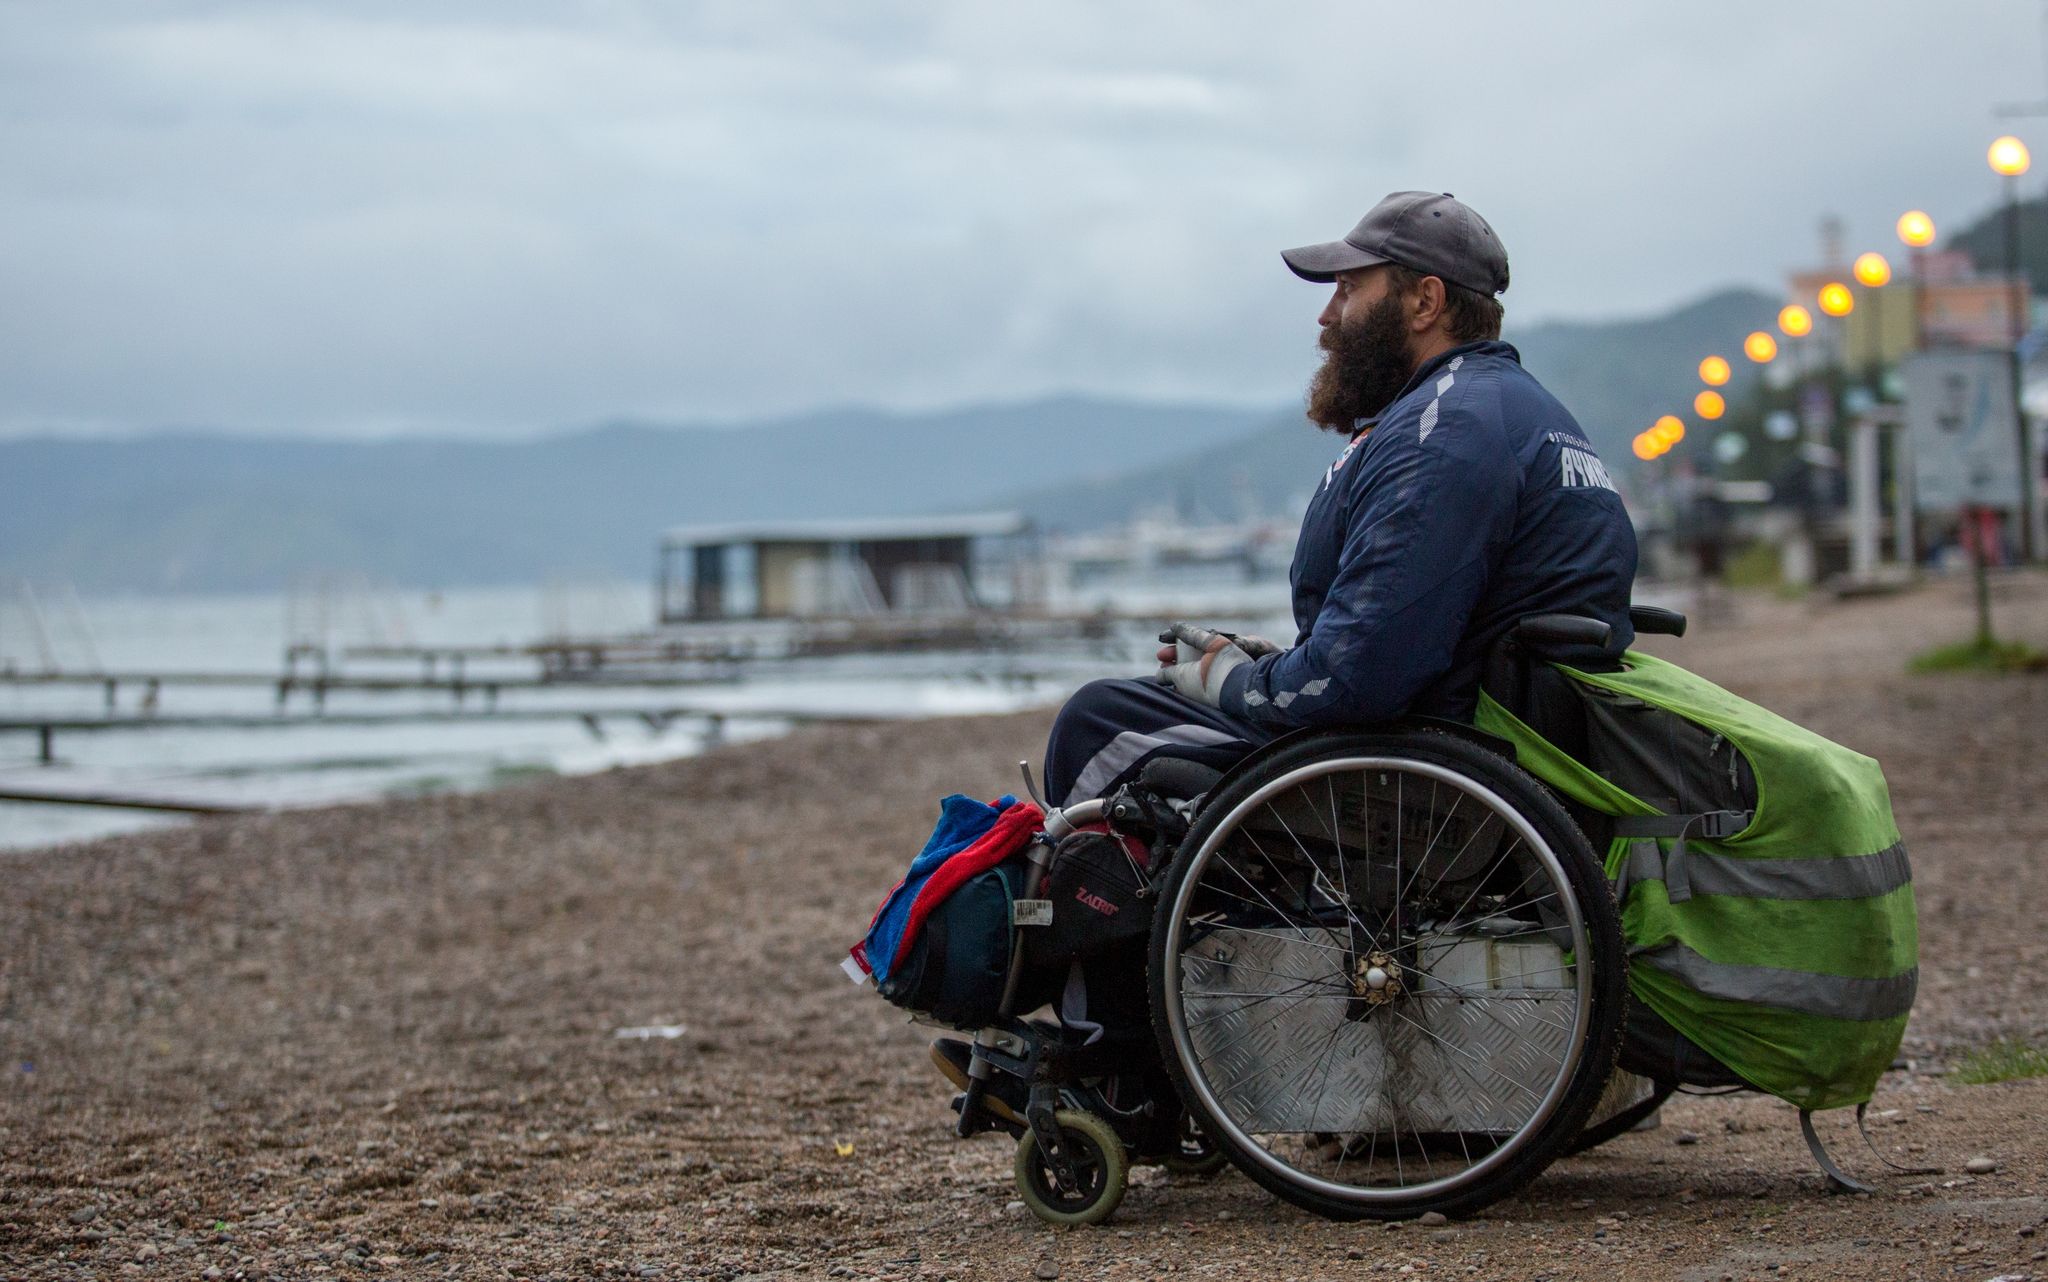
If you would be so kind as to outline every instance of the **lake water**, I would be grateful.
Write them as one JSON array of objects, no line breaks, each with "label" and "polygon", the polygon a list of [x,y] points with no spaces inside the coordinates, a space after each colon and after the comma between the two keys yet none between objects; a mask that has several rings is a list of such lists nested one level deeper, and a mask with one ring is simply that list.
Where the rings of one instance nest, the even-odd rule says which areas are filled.
[{"label": "lake water", "polygon": [[[300,718],[257,728],[165,728],[57,732],[55,766],[38,768],[33,734],[0,733],[0,773],[19,778],[44,770],[124,784],[186,790],[264,806],[308,805],[437,791],[475,790],[538,774],[575,774],[687,756],[706,748],[702,721],[678,720],[657,731],[630,715],[637,708],[688,706],[729,712],[721,742],[785,733],[792,722],[773,713],[795,709],[867,716],[934,716],[1000,712],[1055,702],[1090,677],[1142,671],[1150,645],[1140,628],[1103,647],[1052,655],[857,657],[763,669],[731,683],[655,690],[570,686],[502,695],[503,709],[617,709],[601,721],[602,739],[575,718],[337,725]],[[45,591],[32,613],[22,595],[0,586],[0,668],[15,671],[281,673],[289,644],[358,645],[516,646],[551,637],[615,635],[646,630],[654,610],[647,587],[620,583],[423,591],[352,588],[237,596],[114,597],[77,601]],[[158,812],[0,801],[0,849],[34,847],[189,821]],[[273,716],[277,707],[274,687],[165,685],[153,711],[160,716]],[[0,684],[0,720],[47,715],[99,717],[107,711],[103,687]],[[1156,602],[1162,608],[1251,603],[1254,614],[1285,615],[1285,583],[1253,586],[1178,584]],[[455,705],[446,692],[330,693],[327,713],[447,712]],[[352,659],[338,666],[343,675],[419,674],[420,662]],[[528,659],[471,659],[467,677],[533,675]],[[124,684],[117,693],[117,716],[140,713],[143,688]],[[1132,590],[1106,585],[1099,599],[1141,609]],[[289,710],[312,711],[302,695]]]}]

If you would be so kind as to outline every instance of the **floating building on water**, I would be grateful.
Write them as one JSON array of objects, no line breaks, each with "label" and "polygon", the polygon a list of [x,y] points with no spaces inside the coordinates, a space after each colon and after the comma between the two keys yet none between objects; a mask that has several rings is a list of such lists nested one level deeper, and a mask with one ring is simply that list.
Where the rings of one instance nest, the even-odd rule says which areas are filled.
[{"label": "floating building on water", "polygon": [[988,612],[1028,614],[1045,606],[1044,573],[1033,528],[1016,513],[995,512],[944,516],[757,522],[677,528],[666,533],[660,545],[659,616],[662,624],[748,621],[945,617]]}]

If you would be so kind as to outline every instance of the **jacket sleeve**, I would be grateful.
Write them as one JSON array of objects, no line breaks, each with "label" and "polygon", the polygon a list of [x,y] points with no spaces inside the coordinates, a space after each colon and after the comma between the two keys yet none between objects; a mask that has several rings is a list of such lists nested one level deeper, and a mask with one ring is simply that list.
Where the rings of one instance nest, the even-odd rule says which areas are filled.
[{"label": "jacket sleeve", "polygon": [[1239,667],[1229,675],[1221,693],[1221,710],[1253,721],[1287,728],[1367,723],[1395,717],[1451,666],[1457,644],[1513,529],[1521,487],[1520,469],[1502,434],[1468,418],[1457,428],[1448,415],[1429,441],[1418,440],[1413,426],[1398,430],[1355,474],[1338,571],[1305,640],[1295,648]]}]

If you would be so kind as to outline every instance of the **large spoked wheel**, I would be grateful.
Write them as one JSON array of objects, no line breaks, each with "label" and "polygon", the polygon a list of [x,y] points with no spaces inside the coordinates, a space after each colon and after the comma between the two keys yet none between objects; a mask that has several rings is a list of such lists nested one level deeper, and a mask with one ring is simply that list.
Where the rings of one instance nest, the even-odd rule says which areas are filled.
[{"label": "large spoked wheel", "polygon": [[1427,731],[1312,736],[1254,765],[1208,801],[1162,882],[1149,969],[1154,1026],[1177,1087],[1203,1131],[1252,1179],[1301,1207],[1336,1219],[1468,1213],[1507,1195],[1538,1173],[1578,1135],[1612,1071],[1624,1001],[1625,959],[1616,910],[1600,865],[1576,826],[1543,787],[1500,756],[1449,733]]}]

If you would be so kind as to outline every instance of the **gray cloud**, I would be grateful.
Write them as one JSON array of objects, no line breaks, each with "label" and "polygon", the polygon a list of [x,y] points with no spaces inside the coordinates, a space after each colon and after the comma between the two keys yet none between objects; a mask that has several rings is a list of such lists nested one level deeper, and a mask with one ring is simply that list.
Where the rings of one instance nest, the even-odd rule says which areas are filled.
[{"label": "gray cloud", "polygon": [[1913,204],[1954,225],[1996,195],[1982,159],[1993,101],[2047,97],[2036,17],[2026,6],[1849,4],[1364,6],[1336,1],[1281,7],[1070,0],[1029,6],[878,4],[390,5],[0,6],[0,432],[124,430],[179,423],[278,433],[527,432],[609,416],[729,417],[845,402],[914,406],[1065,390],[1254,402],[1294,397],[1310,363],[1315,295],[1279,268],[1278,247],[1337,234],[1384,190],[1421,185],[1456,191],[1489,215],[1514,252],[1511,319],[1648,312],[1733,280],[1765,284],[1813,255],[1819,215],[1839,210],[1858,245],[1890,245],[1890,219]]}]

